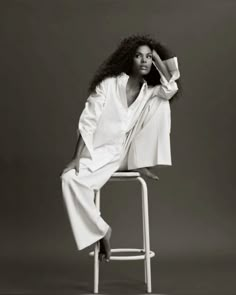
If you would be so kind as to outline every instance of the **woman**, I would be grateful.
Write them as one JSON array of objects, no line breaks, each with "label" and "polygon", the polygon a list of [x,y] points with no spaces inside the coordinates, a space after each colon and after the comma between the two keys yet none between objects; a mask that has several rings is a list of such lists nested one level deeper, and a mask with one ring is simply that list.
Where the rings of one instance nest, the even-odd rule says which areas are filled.
[{"label": "woman", "polygon": [[99,240],[100,246],[99,259],[109,261],[110,255],[110,239],[112,231],[111,227],[106,223],[97,209],[94,202],[94,190],[99,189],[106,183],[115,171],[130,170],[138,171],[143,175],[159,180],[157,176],[149,168],[158,165],[172,165],[170,147],[170,103],[176,95],[179,88],[179,73],[177,57],[171,55],[168,49],[156,41],[148,35],[132,35],[122,41],[116,50],[99,68],[89,87],[89,94],[83,111],[80,117],[77,131],[78,139],[73,159],[64,170],[61,176],[63,196],[78,250],[81,250]]}]

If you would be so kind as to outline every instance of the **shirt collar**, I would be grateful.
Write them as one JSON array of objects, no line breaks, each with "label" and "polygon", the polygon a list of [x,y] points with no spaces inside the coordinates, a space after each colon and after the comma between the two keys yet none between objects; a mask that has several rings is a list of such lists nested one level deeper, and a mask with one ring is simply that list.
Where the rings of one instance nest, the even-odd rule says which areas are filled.
[{"label": "shirt collar", "polygon": [[[129,75],[124,72],[123,71],[121,75],[126,79],[126,83],[129,77]],[[145,78],[142,78],[142,82],[143,82],[145,88],[147,88],[147,82]]]}]

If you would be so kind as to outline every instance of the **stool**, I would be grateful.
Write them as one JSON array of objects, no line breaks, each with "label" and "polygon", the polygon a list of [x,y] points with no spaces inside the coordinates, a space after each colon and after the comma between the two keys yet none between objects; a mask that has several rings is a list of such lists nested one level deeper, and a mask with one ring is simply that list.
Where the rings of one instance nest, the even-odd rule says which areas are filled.
[{"label": "stool", "polygon": [[[143,249],[131,248],[121,248],[111,249],[111,253],[110,260],[144,260],[144,272],[145,284],[147,284],[147,293],[152,293],[151,274],[151,262],[150,258],[155,257],[155,252],[151,251],[150,248],[149,222],[148,201],[148,193],[146,181],[142,178],[139,172],[128,172],[114,172],[108,181],[136,181],[140,182],[141,186],[142,198],[142,212],[143,234]],[[98,240],[95,244],[94,251],[90,252],[89,255],[94,257],[94,293],[98,293],[99,281],[99,250],[100,244]],[[137,255],[125,256],[116,256],[111,254],[117,252],[137,252],[142,254]],[[100,190],[95,190],[95,202],[96,206],[100,211]]]}]

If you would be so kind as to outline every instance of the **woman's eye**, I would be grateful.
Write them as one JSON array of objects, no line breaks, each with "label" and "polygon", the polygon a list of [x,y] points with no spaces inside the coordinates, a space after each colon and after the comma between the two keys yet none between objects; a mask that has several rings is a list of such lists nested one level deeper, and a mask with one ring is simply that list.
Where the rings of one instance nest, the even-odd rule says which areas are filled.
[{"label": "woman's eye", "polygon": [[[135,55],[136,58],[141,57],[141,56],[142,55],[139,54]],[[148,57],[147,55],[147,58],[151,58],[153,57],[149,55]]]}]

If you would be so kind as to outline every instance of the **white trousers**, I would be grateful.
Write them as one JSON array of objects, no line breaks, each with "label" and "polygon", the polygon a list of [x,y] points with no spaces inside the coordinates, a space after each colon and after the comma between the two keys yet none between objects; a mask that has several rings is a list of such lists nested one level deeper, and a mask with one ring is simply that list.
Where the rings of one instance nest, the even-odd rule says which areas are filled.
[{"label": "white trousers", "polygon": [[[155,134],[157,127],[158,120],[157,115],[157,111],[159,103],[157,99],[152,99],[147,103],[145,112],[143,113],[142,118],[128,134],[120,159],[109,163],[94,172],[85,167],[81,168],[78,174],[74,168],[61,175],[62,192],[65,206],[67,210],[72,230],[78,250],[81,250],[96,242],[104,237],[109,227],[105,220],[102,218],[101,213],[96,207],[94,200],[95,196],[94,190],[99,189],[106,183],[114,172],[128,170],[128,159],[132,150],[132,142],[135,138],[135,136],[142,136],[142,140],[148,144],[148,153],[142,152],[142,159],[146,154],[147,159],[151,154],[155,154],[157,150],[157,140]],[[155,166],[157,163],[153,160],[148,159],[145,161],[151,165],[148,166]],[[148,141],[145,137],[149,133]]]}]

